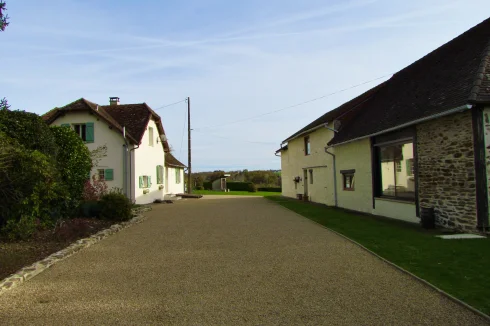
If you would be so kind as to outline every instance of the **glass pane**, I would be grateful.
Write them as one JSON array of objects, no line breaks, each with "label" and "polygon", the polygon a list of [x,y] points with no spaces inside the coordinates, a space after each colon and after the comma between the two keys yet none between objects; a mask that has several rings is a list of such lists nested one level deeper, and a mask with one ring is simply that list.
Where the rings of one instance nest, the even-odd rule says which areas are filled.
[{"label": "glass pane", "polygon": [[401,170],[396,172],[396,196],[400,198],[407,199],[415,199],[415,179],[413,174],[411,170],[411,163],[406,162],[413,162],[413,143],[407,143],[400,146],[400,156],[396,158],[401,160],[400,161]]},{"label": "glass pane", "polygon": [[80,126],[81,128],[81,137],[83,141],[86,141],[86,125],[82,125]]},{"label": "glass pane", "polygon": [[381,177],[381,194],[385,196],[395,196],[395,173],[394,152],[395,150],[393,146],[388,147],[383,147],[379,148],[380,167]]}]

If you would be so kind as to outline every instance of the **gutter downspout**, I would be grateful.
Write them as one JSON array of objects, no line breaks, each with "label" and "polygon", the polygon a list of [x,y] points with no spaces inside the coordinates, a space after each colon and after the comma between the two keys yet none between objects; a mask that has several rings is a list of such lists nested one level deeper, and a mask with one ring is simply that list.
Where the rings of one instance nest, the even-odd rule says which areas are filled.
[{"label": "gutter downspout", "polygon": [[[133,178],[132,171],[131,156],[131,152],[140,147],[140,144],[139,144],[136,146],[129,150],[129,160],[130,178],[129,184],[130,196],[131,201],[132,199],[132,176]],[[136,198],[133,199],[136,201]],[[124,129],[123,129],[124,131],[126,130]]]},{"label": "gutter downspout", "polygon": [[325,153],[326,153],[332,156],[333,160],[333,171],[334,189],[334,195],[335,207],[338,207],[337,188],[336,168],[336,155],[328,151],[328,150],[333,147],[329,146],[326,146],[328,147],[325,147]]},{"label": "gutter downspout", "polygon": [[[326,153],[332,156],[333,160],[333,170],[334,190],[334,197],[335,207],[338,207],[338,200],[337,187],[336,168],[336,155],[328,151],[333,146],[328,146],[326,147],[325,148],[325,153]],[[338,131],[332,128],[327,127],[327,125],[324,127],[334,132],[335,133],[339,132]]]},{"label": "gutter downspout", "polygon": [[[126,138],[126,133],[125,126],[123,126],[123,138],[125,143],[123,146],[123,185],[124,191],[126,195],[131,200],[131,196],[130,187],[128,187],[127,168],[128,163],[127,161],[128,157],[127,154],[129,150],[129,145]],[[128,193],[128,188],[129,190],[129,196]]]}]

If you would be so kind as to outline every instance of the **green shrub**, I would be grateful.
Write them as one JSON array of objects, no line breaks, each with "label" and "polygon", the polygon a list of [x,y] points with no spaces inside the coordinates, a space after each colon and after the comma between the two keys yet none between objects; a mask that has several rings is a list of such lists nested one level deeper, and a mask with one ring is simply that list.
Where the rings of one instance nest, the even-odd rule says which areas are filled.
[{"label": "green shrub", "polygon": [[25,216],[21,216],[19,220],[12,219],[8,221],[4,228],[2,229],[2,233],[6,235],[8,239],[12,241],[17,240],[26,240],[30,238],[36,230],[37,226],[36,221],[32,216],[23,215]]},{"label": "green shrub", "polygon": [[102,196],[100,202],[100,217],[103,219],[117,221],[126,221],[132,219],[132,204],[130,200],[123,194],[118,192],[111,192]]},{"label": "green shrub", "polygon": [[92,162],[90,152],[83,142],[83,140],[72,130],[68,128],[54,126],[50,128],[54,136],[55,141],[58,147],[57,163],[57,167],[60,174],[61,180],[65,185],[67,190],[67,195],[70,199],[72,204],[72,208],[76,208],[81,200],[87,178],[90,173],[92,166]]},{"label": "green shrub", "polygon": [[205,190],[212,190],[212,182],[203,182],[203,186]]},{"label": "green shrub", "polygon": [[8,137],[15,140],[22,145],[23,145],[26,150],[36,150],[54,159],[57,153],[57,146],[54,137],[46,123],[37,114],[20,111],[0,110],[0,132],[2,132]]},{"label": "green shrub", "polygon": [[204,187],[202,186],[196,186],[196,190],[204,190]]},{"label": "green shrub", "polygon": [[7,145],[3,148],[3,152],[7,158],[7,164],[0,171],[0,227],[10,222],[10,230],[15,223],[20,223],[21,217],[28,216],[33,219],[38,220],[44,225],[51,225],[66,212],[67,202],[64,185],[59,182],[59,176],[54,163],[49,157],[38,151],[26,151],[18,142],[16,146]]},{"label": "green shrub", "polygon": [[231,182],[227,182],[227,189],[229,189],[231,191],[249,191],[251,183],[252,182],[233,182],[229,181]]},{"label": "green shrub", "polygon": [[253,183],[249,183],[248,186],[248,192],[257,192],[257,188],[256,187]]},{"label": "green shrub", "polygon": [[282,192],[282,188],[280,187],[258,187],[257,189],[258,191],[267,192]]}]

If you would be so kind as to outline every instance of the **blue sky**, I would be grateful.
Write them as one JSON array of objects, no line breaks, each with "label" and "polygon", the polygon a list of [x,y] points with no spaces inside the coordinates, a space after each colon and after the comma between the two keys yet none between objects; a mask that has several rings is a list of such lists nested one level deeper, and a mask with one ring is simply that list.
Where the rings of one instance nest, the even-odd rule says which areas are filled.
[{"label": "blue sky", "polygon": [[[355,0],[351,1],[289,0],[257,0],[239,1],[217,0],[162,1],[94,0],[47,0],[42,2],[30,0],[6,0],[11,25],[0,36],[2,46],[0,82],[0,98],[6,96],[13,108],[41,113],[83,97],[100,104],[108,103],[109,96],[119,96],[122,103],[148,103],[153,109],[191,96],[193,137],[193,166],[196,171],[223,169],[280,169],[280,159],[273,154],[284,139],[324,113],[383,81],[378,80],[305,105],[239,123],[229,123],[283,108],[396,72],[485,19],[490,11],[490,1],[471,0],[463,1],[425,1]],[[157,111],[162,117],[167,135],[176,156],[186,163],[187,139],[182,141],[186,104],[182,103]]]}]

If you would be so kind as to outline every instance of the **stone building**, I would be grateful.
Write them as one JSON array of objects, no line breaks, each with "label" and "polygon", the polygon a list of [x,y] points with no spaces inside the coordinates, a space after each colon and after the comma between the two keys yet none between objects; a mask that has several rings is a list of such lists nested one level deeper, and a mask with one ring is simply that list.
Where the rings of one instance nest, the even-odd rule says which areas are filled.
[{"label": "stone building", "polygon": [[490,18],[476,26],[393,75],[390,79],[317,119],[285,140],[282,147],[276,153],[281,155],[283,196],[292,197],[301,196],[315,202],[416,223],[420,221],[421,207],[433,207],[438,225],[467,230],[489,230],[490,143]]}]

